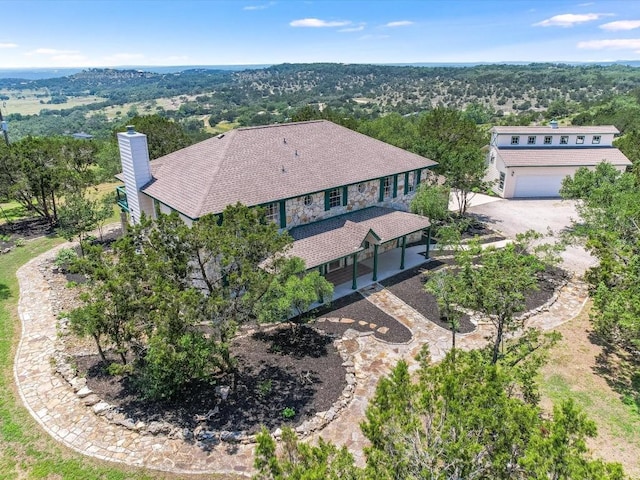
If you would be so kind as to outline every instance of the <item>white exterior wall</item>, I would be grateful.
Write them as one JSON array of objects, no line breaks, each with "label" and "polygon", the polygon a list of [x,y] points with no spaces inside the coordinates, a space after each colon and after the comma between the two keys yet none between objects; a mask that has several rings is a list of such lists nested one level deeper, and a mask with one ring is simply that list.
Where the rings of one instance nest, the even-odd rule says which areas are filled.
[{"label": "white exterior wall", "polygon": [[[592,148],[595,146],[604,146],[611,147],[614,139],[614,134],[591,134],[563,132],[558,129],[551,129],[550,127],[549,132],[532,134],[525,133],[503,134],[492,134],[492,138],[491,145],[495,145],[499,147],[526,148],[543,147],[566,147],[577,148],[581,147]],[[512,136],[519,136],[519,144],[515,145],[510,144]],[[528,144],[528,136],[536,136],[536,143],[533,145]],[[593,144],[592,142],[594,135],[599,135],[601,138],[599,144]],[[552,143],[544,145],[544,136],[552,136]],[[585,136],[584,144],[576,144],[577,136]],[[567,144],[560,144],[561,136],[569,136]]]},{"label": "white exterior wall", "polygon": [[124,180],[127,196],[127,201],[130,213],[132,223],[139,223],[142,211],[148,216],[154,217],[153,200],[140,192],[141,188],[151,180],[152,178],[150,169],[146,135],[134,132],[117,133]]},{"label": "white exterior wall", "polygon": [[[513,198],[518,178],[518,177],[529,176],[544,176],[546,175],[555,177],[560,176],[564,177],[569,176],[573,176],[579,167],[514,167],[506,169],[505,185],[504,192],[497,192],[504,198]],[[626,171],[624,166],[614,166],[618,171],[622,172]],[[596,166],[586,167],[593,171]]]},{"label": "white exterior wall", "polygon": [[[506,168],[503,161],[494,147],[491,147],[486,159],[487,169],[484,180],[491,183],[491,190],[501,196],[503,191],[499,189],[499,180],[500,172],[506,172]],[[493,162],[491,159],[493,156]]]}]

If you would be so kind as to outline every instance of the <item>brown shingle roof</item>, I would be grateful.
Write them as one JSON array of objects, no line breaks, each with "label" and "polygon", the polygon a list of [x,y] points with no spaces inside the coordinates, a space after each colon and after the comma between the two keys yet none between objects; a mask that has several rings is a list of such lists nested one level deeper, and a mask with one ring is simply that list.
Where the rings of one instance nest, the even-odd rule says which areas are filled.
[{"label": "brown shingle roof", "polygon": [[294,244],[287,254],[302,258],[305,262],[307,268],[312,268],[363,250],[362,244],[370,232],[382,243],[410,234],[429,227],[430,223],[427,218],[414,214],[381,207],[372,207],[295,228],[289,232],[294,239]]},{"label": "brown shingle roof", "polygon": [[623,153],[616,148],[601,147],[600,148],[512,148],[498,149],[498,153],[504,162],[506,167],[545,166],[594,166],[604,161],[608,162],[614,165],[625,166],[632,164]]},{"label": "brown shingle roof", "polygon": [[521,135],[534,134],[545,134],[549,135],[554,134],[611,134],[609,133],[618,134],[619,130],[614,125],[606,125],[604,126],[560,126],[554,129],[549,126],[495,126],[489,131],[493,133]]},{"label": "brown shingle roof", "polygon": [[142,191],[191,218],[198,218],[207,213],[219,213],[229,204],[239,202],[252,206],[385,176],[435,165],[433,161],[329,122],[324,120],[237,129],[172,153],[151,162],[154,179]]}]

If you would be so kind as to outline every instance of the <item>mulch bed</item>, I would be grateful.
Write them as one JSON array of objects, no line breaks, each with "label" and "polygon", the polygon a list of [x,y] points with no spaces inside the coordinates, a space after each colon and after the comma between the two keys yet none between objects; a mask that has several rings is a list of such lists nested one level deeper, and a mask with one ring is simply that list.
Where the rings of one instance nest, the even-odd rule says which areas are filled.
[{"label": "mulch bed", "polygon": [[10,223],[4,223],[0,225],[0,235],[9,235],[15,238],[15,237],[27,239],[38,237],[53,233],[53,227],[43,218],[34,218],[15,220]]},{"label": "mulch bed", "polygon": [[[439,269],[446,263],[451,264],[453,260],[442,261],[434,260],[427,264],[419,266],[380,282],[384,286],[394,294],[419,312],[429,320],[446,329],[451,329],[446,321],[441,318],[436,298],[424,290],[424,284],[427,280],[429,272]],[[565,276],[566,272],[558,268],[551,267],[539,275],[538,289],[528,291],[525,295],[526,308],[522,313],[538,308],[548,302],[552,297],[558,284]],[[477,327],[469,320],[469,316],[465,314],[460,321],[459,333],[470,333]]]},{"label": "mulch bed", "polygon": [[[433,260],[427,264],[415,267],[392,277],[379,282],[396,296],[434,323],[446,329],[450,329],[449,324],[441,316],[435,296],[429,293],[424,290],[424,283],[426,282],[428,273],[438,269],[445,265],[443,261]],[[464,314],[459,321],[458,333],[468,333],[473,331],[476,327],[469,319],[468,315]]]},{"label": "mulch bed", "polygon": [[[129,378],[110,376],[97,355],[76,357],[78,371],[86,373],[88,387],[104,400],[121,408],[126,415],[145,422],[162,421],[181,427],[193,428],[204,423],[196,422],[195,415],[204,415],[217,408],[218,412],[206,421],[206,428],[213,430],[244,431],[256,434],[262,424],[271,429],[286,423],[294,427],[319,412],[328,410],[340,397],[346,384],[343,360],[332,343],[333,338],[307,326],[302,326],[294,340],[290,326],[280,326],[275,329],[239,338],[233,341],[232,352],[238,360],[238,370],[235,387],[225,401],[221,401],[215,390],[215,385],[200,383],[191,385],[173,402],[156,402],[141,400]],[[295,417],[286,420],[281,413],[287,406],[295,411]],[[231,384],[230,378],[220,378],[218,384],[227,385]]]},{"label": "mulch bed", "polygon": [[[366,331],[371,332],[370,323],[376,324],[374,335],[384,341],[392,343],[404,343],[411,340],[412,335],[409,329],[364,298],[361,294],[356,292],[334,301],[331,306],[314,313],[314,317],[343,318],[356,320],[351,324],[330,322],[316,323],[316,327],[332,335],[341,336],[349,328],[359,331]],[[376,331],[379,327],[387,327],[388,331],[384,333]],[[368,323],[365,325],[359,325],[360,320]]]}]

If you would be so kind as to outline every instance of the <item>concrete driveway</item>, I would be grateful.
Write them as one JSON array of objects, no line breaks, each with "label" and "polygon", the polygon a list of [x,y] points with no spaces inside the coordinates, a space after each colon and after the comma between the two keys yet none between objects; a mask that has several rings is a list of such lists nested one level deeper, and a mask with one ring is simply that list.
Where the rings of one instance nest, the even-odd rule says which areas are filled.
[{"label": "concrete driveway", "polygon": [[[507,200],[503,199],[487,201],[484,195],[476,195],[472,200],[468,212],[473,214],[492,228],[508,238],[515,238],[516,234],[532,229],[545,234],[549,228],[553,231],[555,239],[558,234],[571,225],[571,221],[578,218],[574,201],[555,199],[529,199]],[[584,274],[585,270],[597,262],[583,247],[569,246],[562,255],[563,260],[562,267],[579,275]]]}]

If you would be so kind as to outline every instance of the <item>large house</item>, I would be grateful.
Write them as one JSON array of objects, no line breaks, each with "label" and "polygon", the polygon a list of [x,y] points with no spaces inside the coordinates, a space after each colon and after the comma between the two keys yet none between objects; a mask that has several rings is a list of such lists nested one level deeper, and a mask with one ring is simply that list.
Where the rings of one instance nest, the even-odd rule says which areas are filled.
[{"label": "large house", "polygon": [[552,121],[549,126],[496,126],[491,129],[491,138],[487,159],[487,168],[486,180],[492,182],[492,189],[503,198],[558,197],[562,181],[567,176],[573,176],[579,167],[593,168],[601,162],[608,162],[621,171],[625,170],[631,163],[621,151],[611,145],[615,135],[620,132],[613,126],[558,126],[557,122]]},{"label": "large house", "polygon": [[294,240],[291,253],[303,259],[308,269],[316,268],[324,275],[340,270],[347,272],[353,289],[357,288],[358,269],[369,272],[373,281],[377,281],[379,256],[390,250],[396,250],[400,269],[404,268],[407,246],[425,242],[423,257],[428,256],[429,219],[407,212],[409,203],[418,185],[426,179],[435,162],[327,121],[311,121],[236,129],[149,162],[146,137],[132,128],[118,135],[123,171],[119,177],[126,185],[119,188],[119,205],[129,214],[131,222],[138,222],[142,213],[153,218],[158,214],[176,212],[188,224],[209,213],[220,214],[228,205],[238,203],[264,207],[267,218],[289,232]]}]

